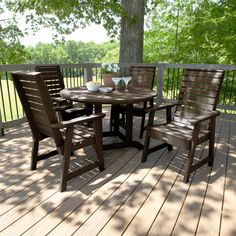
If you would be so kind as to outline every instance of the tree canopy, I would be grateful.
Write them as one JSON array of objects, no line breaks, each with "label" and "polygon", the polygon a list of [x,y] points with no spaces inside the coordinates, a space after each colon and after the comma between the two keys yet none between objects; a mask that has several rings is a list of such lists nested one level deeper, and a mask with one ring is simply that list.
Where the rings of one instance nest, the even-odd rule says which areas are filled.
[{"label": "tree canopy", "polygon": [[176,1],[164,1],[160,4],[157,4],[151,15],[150,24],[150,30],[145,35],[145,55],[144,60],[149,62],[156,61],[184,63],[236,63],[236,59],[235,55],[236,51],[236,44],[234,43],[236,38],[236,5],[234,0],[189,0],[185,1],[180,0]]},{"label": "tree canopy", "polygon": [[[3,2],[11,10],[25,15],[28,22],[31,26],[30,30],[37,30],[40,26],[55,27],[59,33],[68,33],[77,28],[92,22],[102,24],[113,37],[118,37],[122,23],[128,27],[123,32],[124,37],[122,42],[125,44],[123,51],[127,53],[133,53],[128,50],[135,46],[134,51],[140,49],[144,54],[144,62],[197,63],[219,63],[236,64],[236,46],[235,42],[236,36],[236,7],[235,0],[89,0],[85,1],[81,0],[70,0],[66,1],[54,0],[21,0],[17,1],[13,0],[7,0]],[[26,61],[26,57],[30,54],[34,53],[33,61],[39,61],[43,63],[54,62],[64,62],[66,63],[100,61],[104,60],[117,62],[119,47],[116,43],[112,44],[96,45],[92,43],[86,46],[81,42],[77,43],[72,41],[67,42],[63,42],[57,37],[59,43],[47,45],[37,45],[37,52],[32,48],[25,50],[18,39],[24,34],[17,26],[16,21],[14,17],[6,21],[0,21],[0,48],[2,57],[0,63],[19,63]],[[146,14],[145,20],[146,24],[144,38],[144,50],[142,50],[141,35],[143,33],[140,26],[139,34],[137,28],[133,30],[134,34],[128,31],[142,18],[136,16],[142,14]],[[141,13],[134,13],[134,4],[142,4],[143,8]],[[133,40],[133,36],[139,35],[138,41]],[[124,59],[130,62],[135,62],[132,58]],[[125,17],[126,21],[122,22],[120,18]],[[0,8],[0,14],[4,11]],[[0,6],[4,4],[1,1]],[[144,23],[140,21],[140,25]]]},{"label": "tree canopy", "polygon": [[[27,21],[31,26],[32,29],[36,29],[40,26],[55,27],[60,33],[69,33],[80,27],[90,23],[102,24],[112,38],[116,38],[119,34],[121,39],[120,52],[120,62],[142,62],[143,48],[143,29],[144,7],[146,0],[70,0],[66,1],[56,0],[22,0],[18,1],[12,0],[6,0],[7,7],[15,12],[23,14],[27,13],[26,15]],[[129,32],[130,37],[126,34]]]},{"label": "tree canopy", "polygon": [[115,37],[119,29],[119,19],[121,15],[125,13],[121,5],[121,0],[114,1],[106,0],[70,0],[66,1],[56,0],[22,0],[18,1],[12,0],[6,0],[6,4],[12,11],[21,13],[26,15],[27,22],[31,25],[32,28],[36,29],[42,26],[49,27],[54,27],[61,33],[69,33],[80,27],[86,26],[92,22],[98,24],[102,24],[111,36]]},{"label": "tree canopy", "polygon": [[45,43],[39,43],[34,47],[28,47],[26,48],[28,55],[31,55],[26,63],[41,64],[61,64],[72,63],[70,64],[77,63],[92,63],[109,61],[118,62],[118,44],[114,42],[113,43],[109,42],[104,43],[100,44],[97,44],[93,42],[85,43],[80,41],[78,42],[71,40],[70,41],[58,43],[53,43],[49,44]]},{"label": "tree canopy", "polygon": [[4,14],[6,9],[4,3],[0,1],[0,16],[1,14],[0,23],[0,52],[1,56],[0,59],[0,63],[3,64],[20,63],[25,61],[26,55],[24,48],[20,43],[20,38],[23,37],[23,33],[19,28],[17,25],[16,19],[13,14],[13,16],[9,16],[8,14]]}]

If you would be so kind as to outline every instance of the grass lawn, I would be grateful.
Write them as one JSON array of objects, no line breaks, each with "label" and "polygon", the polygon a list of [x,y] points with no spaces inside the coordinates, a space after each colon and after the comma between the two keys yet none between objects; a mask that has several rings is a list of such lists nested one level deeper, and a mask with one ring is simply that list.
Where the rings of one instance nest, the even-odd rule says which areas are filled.
[{"label": "grass lawn", "polygon": [[1,80],[0,97],[0,108],[2,116],[2,121],[4,122],[18,119],[22,117],[23,117],[23,110],[21,104],[14,88],[13,83],[11,80],[7,80],[3,79],[5,80]]}]

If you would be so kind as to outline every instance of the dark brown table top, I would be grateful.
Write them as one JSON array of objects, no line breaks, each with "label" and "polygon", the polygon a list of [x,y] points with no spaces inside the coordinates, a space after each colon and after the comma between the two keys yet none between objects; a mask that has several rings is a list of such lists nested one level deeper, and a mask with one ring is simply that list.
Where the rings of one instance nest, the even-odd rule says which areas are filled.
[{"label": "dark brown table top", "polygon": [[60,92],[61,96],[67,99],[80,102],[96,104],[129,104],[147,101],[156,96],[156,91],[152,90],[137,90],[133,89],[126,92],[123,90],[121,90],[117,93],[113,91],[109,93],[95,92],[88,91],[86,87],[77,87],[73,88],[70,88],[64,89]]}]

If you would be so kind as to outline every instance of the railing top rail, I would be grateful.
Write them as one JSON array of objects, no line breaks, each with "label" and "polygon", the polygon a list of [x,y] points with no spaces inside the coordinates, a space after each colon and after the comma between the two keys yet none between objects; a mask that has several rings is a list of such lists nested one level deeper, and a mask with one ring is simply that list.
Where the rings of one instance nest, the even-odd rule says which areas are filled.
[{"label": "railing top rail", "polygon": [[[7,71],[20,70],[24,69],[29,70],[34,70],[36,66],[49,65],[50,64],[47,64],[9,64],[5,65],[0,65],[0,71]],[[63,68],[72,68],[80,67],[84,68],[88,66],[89,65],[93,65],[95,64],[83,63],[79,63],[77,64],[51,64],[50,65],[58,65]]]},{"label": "railing top rail", "polygon": [[[7,64],[5,65],[0,65],[0,71],[9,71],[26,69],[27,70],[34,70],[36,66],[40,66],[45,65],[47,64]],[[49,64],[52,65],[58,65],[62,68],[75,68],[80,67],[78,68],[95,67],[100,67],[102,63],[75,63],[73,64]],[[148,67],[154,67],[152,66],[158,67],[158,63],[151,63],[147,64],[141,63],[118,63],[120,67],[140,66],[142,66],[144,65]]]},{"label": "railing top rail", "polygon": [[236,65],[231,65],[215,64],[173,64],[163,63],[166,69],[167,68],[184,68],[182,69],[186,68],[201,69],[201,68],[208,69],[213,69],[230,70],[236,70]]},{"label": "railing top rail", "polygon": [[[141,63],[119,63],[119,66],[125,68],[125,67],[136,66],[142,66],[144,65],[148,67],[153,67],[153,66],[157,67],[161,65],[162,65],[166,68],[197,68],[195,69],[203,68],[211,69],[232,70],[236,70],[236,65],[232,65],[214,64],[189,64],[159,63],[151,63],[147,64]],[[46,65],[44,64],[8,64],[6,65],[0,65],[0,71],[9,71],[26,69],[27,70],[34,70],[36,66],[42,65]],[[81,68],[92,67],[92,68],[101,66],[101,63],[75,63],[73,64],[57,64],[58,65],[62,68],[77,68],[77,67]],[[56,64],[51,64],[51,65],[55,65]]]}]

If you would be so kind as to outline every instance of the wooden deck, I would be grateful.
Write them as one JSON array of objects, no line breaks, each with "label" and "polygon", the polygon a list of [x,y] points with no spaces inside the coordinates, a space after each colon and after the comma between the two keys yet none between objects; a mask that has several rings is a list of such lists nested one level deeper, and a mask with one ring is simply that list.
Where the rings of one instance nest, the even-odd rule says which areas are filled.
[{"label": "wooden deck", "polygon": [[[171,152],[162,150],[150,155],[146,163],[141,163],[141,152],[133,148],[128,148],[103,152],[105,156],[106,169],[103,173],[95,169],[68,183],[67,191],[62,193],[58,192],[60,169],[60,157],[56,156],[40,162],[36,171],[29,171],[31,144],[31,138],[28,126],[26,124],[8,131],[5,136],[0,138],[0,179],[0,235],[12,236],[10,235],[64,235],[110,235],[199,235],[236,235],[236,134],[236,115],[222,114],[217,122],[216,139],[216,152],[214,164],[212,169],[206,165],[191,175],[189,184],[182,183],[186,153],[176,149]],[[95,154],[91,147],[76,153],[72,166],[78,166],[88,161],[84,154],[93,159]],[[41,147],[42,152],[54,145],[47,139]],[[207,151],[204,146],[198,149],[196,156],[200,158]],[[116,138],[105,138],[104,142],[115,142]],[[135,127],[139,128],[139,122],[135,121]],[[138,137],[138,129],[134,132]]]}]

